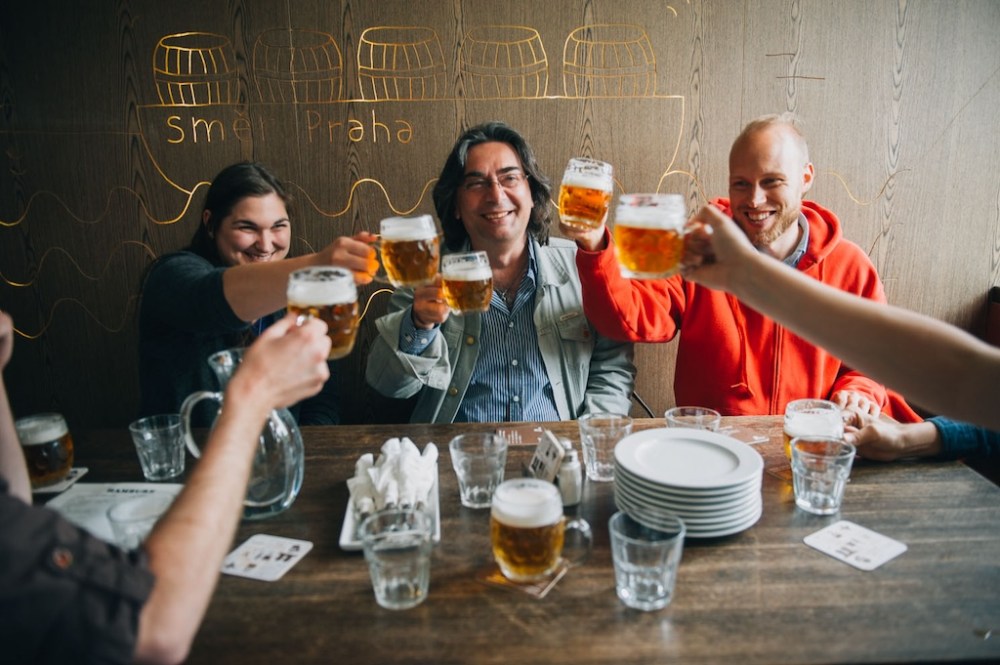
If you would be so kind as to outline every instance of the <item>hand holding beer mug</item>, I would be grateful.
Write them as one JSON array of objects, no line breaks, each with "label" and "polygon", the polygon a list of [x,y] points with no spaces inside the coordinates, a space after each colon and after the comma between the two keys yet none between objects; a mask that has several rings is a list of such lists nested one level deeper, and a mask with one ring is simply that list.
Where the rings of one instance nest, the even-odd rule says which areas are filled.
[{"label": "hand holding beer mug", "polygon": [[346,269],[334,267],[312,267],[291,272],[287,289],[288,311],[300,316],[321,318],[328,326],[328,334],[332,342],[329,359],[333,360],[347,356],[353,350],[359,321],[359,311],[356,287],[353,274]]},{"label": "hand holding beer mug", "polygon": [[454,313],[463,314],[488,311],[493,290],[492,271],[486,251],[450,254],[443,257],[441,271],[443,292],[447,303]]},{"label": "hand holding beer mug", "polygon": [[421,215],[413,218],[395,217],[383,219],[380,223],[380,239],[376,244],[380,251],[386,275],[377,275],[376,279],[389,282],[395,287],[414,287],[432,283],[437,275],[440,258],[440,241],[436,227],[430,215]]},{"label": "hand holding beer mug", "polygon": [[74,445],[64,417],[57,413],[43,413],[19,419],[15,422],[15,428],[23,450],[32,489],[53,485],[65,479],[71,470],[74,457]]},{"label": "hand holding beer mug", "polygon": [[685,217],[686,211],[683,197],[675,194],[629,194],[622,196],[616,209],[614,231],[615,250],[622,275],[627,278],[638,279],[651,279],[666,278],[679,272],[684,254]]},{"label": "hand holding beer mug", "polygon": [[600,227],[605,221],[612,197],[613,187],[612,166],[606,162],[585,158],[571,158],[565,170],[559,195],[559,212],[562,225],[580,231],[591,231]]},{"label": "hand holding beer mug", "polygon": [[795,438],[824,437],[843,439],[844,431],[844,422],[841,408],[831,401],[819,399],[800,399],[791,401],[786,405],[783,428],[783,439],[785,455],[791,460],[791,440]]},{"label": "hand holding beer mug", "polygon": [[491,510],[490,524],[493,555],[503,575],[513,582],[530,582],[542,580],[555,571],[561,563],[566,530],[578,530],[583,541],[580,554],[571,563],[578,563],[588,555],[592,544],[592,534],[588,523],[581,519],[566,523],[559,489],[552,483],[536,478],[520,478],[504,481],[494,491]]}]

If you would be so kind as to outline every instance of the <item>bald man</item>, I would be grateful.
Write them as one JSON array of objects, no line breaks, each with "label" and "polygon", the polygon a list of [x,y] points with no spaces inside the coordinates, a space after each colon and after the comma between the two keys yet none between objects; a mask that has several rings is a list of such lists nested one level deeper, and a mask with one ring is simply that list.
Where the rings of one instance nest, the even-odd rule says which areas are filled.
[{"label": "bald man", "polygon": [[[577,265],[581,280],[586,314],[603,336],[631,342],[667,342],[681,333],[674,383],[677,404],[711,407],[727,415],[782,414],[788,401],[801,398],[827,398],[861,414],[876,415],[890,405],[890,396],[882,385],[844,365],[834,356],[796,336],[728,294],[700,286],[677,275],[668,279],[632,280],[622,278],[606,226],[585,233],[564,226],[561,231],[578,242]],[[884,304],[884,289],[871,261],[857,245],[843,238],[841,223],[831,211],[803,198],[813,184],[814,170],[803,135],[793,114],[763,116],[750,122],[735,140],[730,151],[729,199],[718,198],[711,203],[734,219],[759,252],[834,287]],[[891,415],[904,420],[920,419],[900,400],[892,399]]]}]

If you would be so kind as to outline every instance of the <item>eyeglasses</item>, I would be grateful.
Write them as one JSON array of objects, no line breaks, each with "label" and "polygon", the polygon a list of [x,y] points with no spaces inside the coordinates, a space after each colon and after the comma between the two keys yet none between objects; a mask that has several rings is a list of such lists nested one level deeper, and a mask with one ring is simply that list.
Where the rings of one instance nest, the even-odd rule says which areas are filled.
[{"label": "eyeglasses", "polygon": [[470,177],[463,182],[462,186],[465,191],[472,192],[484,192],[492,188],[494,184],[497,184],[503,189],[508,191],[513,190],[521,186],[527,179],[527,175],[521,171],[517,170],[513,170],[502,173],[494,179],[483,177]]}]

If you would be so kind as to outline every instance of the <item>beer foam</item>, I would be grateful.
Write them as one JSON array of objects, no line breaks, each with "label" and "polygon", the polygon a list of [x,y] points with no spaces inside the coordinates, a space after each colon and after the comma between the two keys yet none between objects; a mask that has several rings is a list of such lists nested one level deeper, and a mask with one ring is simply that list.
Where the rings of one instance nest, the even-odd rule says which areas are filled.
[{"label": "beer foam", "polygon": [[685,225],[686,217],[686,209],[681,195],[624,195],[615,212],[615,223],[623,223],[628,226],[640,228],[656,228],[681,229]]},{"label": "beer foam", "polygon": [[58,414],[51,413],[49,414],[40,414],[24,418],[16,421],[15,425],[17,433],[22,445],[26,446],[43,444],[54,441],[69,432],[64,418]]},{"label": "beer foam", "polygon": [[793,438],[801,436],[841,436],[843,431],[843,422],[839,413],[822,410],[796,412],[787,416],[784,421],[784,428],[786,433]]},{"label": "beer foam", "polygon": [[380,234],[383,240],[399,241],[416,240],[431,238],[437,236],[437,230],[430,215],[425,214],[414,218],[394,217],[383,219],[380,224]]},{"label": "beer foam", "polygon": [[355,301],[357,297],[357,291],[352,274],[343,269],[325,268],[296,271],[289,281],[286,294],[289,302],[302,306],[329,305]]},{"label": "beer foam", "polygon": [[492,271],[489,265],[485,266],[479,264],[473,264],[470,262],[457,262],[444,265],[442,272],[442,276],[447,279],[454,281],[478,281],[488,279],[492,279]]},{"label": "beer foam", "polygon": [[611,174],[590,173],[575,171],[568,171],[564,176],[561,185],[607,191],[611,189],[613,185]]},{"label": "beer foam", "polygon": [[509,526],[524,528],[534,528],[555,524],[561,519],[563,514],[561,496],[554,485],[543,480],[531,479],[522,479],[499,485],[494,492],[491,514],[498,521]]}]

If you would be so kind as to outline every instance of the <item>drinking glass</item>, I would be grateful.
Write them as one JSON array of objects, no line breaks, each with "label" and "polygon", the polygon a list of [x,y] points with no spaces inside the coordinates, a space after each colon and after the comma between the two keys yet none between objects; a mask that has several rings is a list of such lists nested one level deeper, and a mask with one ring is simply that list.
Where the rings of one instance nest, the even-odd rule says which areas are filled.
[{"label": "drinking glass", "polygon": [[289,278],[287,289],[288,311],[303,317],[317,317],[327,323],[329,336],[332,343],[329,356],[331,360],[345,357],[351,353],[355,343],[359,319],[357,288],[352,273],[344,268],[323,266],[306,268],[292,272]]},{"label": "drinking glass", "polygon": [[587,231],[599,228],[606,218],[613,192],[612,166],[606,162],[585,158],[570,158],[564,173],[559,195],[559,213],[562,224],[580,230]]},{"label": "drinking glass", "polygon": [[428,284],[433,282],[438,273],[440,258],[440,239],[435,225],[431,216],[426,214],[411,218],[401,217],[390,217],[380,221],[380,237],[375,246],[380,250],[386,276],[376,276],[386,280],[396,287],[414,287]]},{"label": "drinking glass", "polygon": [[789,402],[786,406],[783,424],[783,440],[786,457],[791,458],[791,440],[797,437],[830,437],[839,439],[843,438],[844,430],[844,422],[841,408],[831,401],[819,399],[800,399]]},{"label": "drinking glass", "polygon": [[803,510],[818,515],[836,514],[840,510],[846,485],[856,452],[856,447],[837,438],[808,436],[794,438],[791,443],[793,483],[796,505]]},{"label": "drinking glass", "polygon": [[636,521],[624,512],[617,512],[609,519],[609,529],[618,598],[629,607],[645,611],[659,610],[671,603],[678,568],[681,560],[686,529],[683,521],[678,516],[662,515],[666,529],[652,529]]},{"label": "drinking glass", "polygon": [[401,508],[380,511],[366,518],[360,526],[359,530],[376,600],[381,607],[394,610],[406,609],[416,606],[425,600],[429,590],[431,554],[433,548],[431,519],[422,509],[410,508]]},{"label": "drinking glass", "polygon": [[488,311],[493,290],[492,275],[488,255],[483,251],[451,253],[443,257],[441,266],[442,286],[446,302],[454,313],[463,314]]},{"label": "drinking glass", "polygon": [[449,443],[449,450],[452,462],[459,484],[461,504],[469,508],[485,508],[490,507],[494,490],[504,479],[508,443],[505,438],[495,433],[469,433],[455,436]]},{"label": "drinking glass", "polygon": [[671,276],[680,270],[684,252],[686,210],[683,197],[676,194],[628,194],[621,197],[615,213],[614,246],[621,273],[624,277],[634,279],[657,279]]},{"label": "drinking glass", "polygon": [[614,480],[614,448],[620,440],[631,433],[633,422],[630,416],[607,413],[593,413],[581,417],[578,422],[587,478],[593,481],[604,482]]}]

